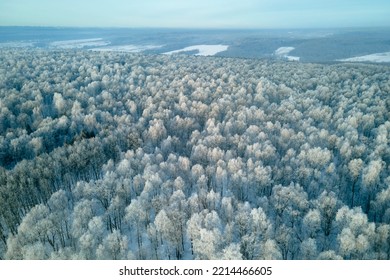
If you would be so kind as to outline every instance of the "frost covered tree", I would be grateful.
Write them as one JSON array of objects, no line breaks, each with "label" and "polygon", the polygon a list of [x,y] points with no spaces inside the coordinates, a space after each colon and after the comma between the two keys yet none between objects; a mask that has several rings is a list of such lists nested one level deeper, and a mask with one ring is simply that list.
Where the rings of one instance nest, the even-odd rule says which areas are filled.
[{"label": "frost covered tree", "polygon": [[370,240],[375,238],[375,224],[368,221],[367,215],[362,212],[361,208],[350,209],[345,206],[338,210],[336,217],[336,221],[341,229],[341,231],[338,235],[339,249],[340,254],[345,258],[360,259],[368,259],[372,258],[372,245]]},{"label": "frost covered tree", "polygon": [[30,50],[8,48],[0,51],[0,206],[0,259],[305,259],[389,259],[390,183],[389,167],[389,66],[383,65],[332,64],[328,65],[249,60],[215,57],[150,55],[138,53]]}]

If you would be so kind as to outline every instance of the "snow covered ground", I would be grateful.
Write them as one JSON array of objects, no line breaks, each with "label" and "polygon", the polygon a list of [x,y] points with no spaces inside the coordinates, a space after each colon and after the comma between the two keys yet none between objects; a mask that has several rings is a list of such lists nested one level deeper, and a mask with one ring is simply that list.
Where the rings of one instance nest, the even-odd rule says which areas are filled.
[{"label": "snow covered ground", "polygon": [[105,46],[110,44],[112,42],[104,40],[101,38],[93,38],[91,39],[70,40],[58,41],[56,41],[49,44],[49,48],[50,47],[65,49],[72,49],[77,48],[92,47]]},{"label": "snow covered ground", "polygon": [[300,57],[292,56],[287,55],[293,50],[296,48],[292,47],[279,47],[274,53],[278,58],[285,59],[289,61],[299,61],[300,59]]},{"label": "snow covered ground", "polygon": [[287,54],[296,48],[293,47],[282,47],[278,48],[275,52],[275,55],[280,56],[284,56],[289,55]]},{"label": "snow covered ground", "polygon": [[390,63],[390,52],[386,52],[384,53],[376,53],[368,55],[343,59],[338,60],[338,61],[349,62],[367,62],[386,63]]},{"label": "snow covered ground", "polygon": [[131,52],[135,53],[136,52],[140,52],[153,49],[157,49],[162,47],[162,45],[117,45],[119,46],[114,46],[104,47],[94,48],[90,50],[95,51],[102,51],[121,52]]},{"label": "snow covered ground", "polygon": [[185,48],[168,52],[164,53],[165,54],[173,54],[177,53],[194,51],[198,51],[199,52],[194,55],[201,56],[212,56],[220,52],[226,51],[227,50],[229,46],[227,45],[194,45]]}]

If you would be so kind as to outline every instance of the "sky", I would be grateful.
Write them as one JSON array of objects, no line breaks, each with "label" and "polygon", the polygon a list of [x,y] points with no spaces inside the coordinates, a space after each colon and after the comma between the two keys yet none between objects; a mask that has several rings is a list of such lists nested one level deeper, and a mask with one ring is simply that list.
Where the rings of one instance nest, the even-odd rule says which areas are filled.
[{"label": "sky", "polygon": [[155,27],[188,28],[310,28],[353,27],[371,27],[390,26],[390,0],[384,0],[0,0],[0,26],[25,26],[114,27]]}]

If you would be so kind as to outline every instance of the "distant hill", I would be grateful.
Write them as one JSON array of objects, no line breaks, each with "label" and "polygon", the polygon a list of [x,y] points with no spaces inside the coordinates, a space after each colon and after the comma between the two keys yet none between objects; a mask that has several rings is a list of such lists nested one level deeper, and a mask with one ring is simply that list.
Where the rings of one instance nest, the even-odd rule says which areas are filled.
[{"label": "distant hill", "polygon": [[[284,30],[280,29],[244,30],[173,29],[121,28],[77,28],[21,27],[0,27],[0,48],[24,48],[77,49],[101,51],[130,52],[140,52],[153,54],[170,53],[180,50],[188,50],[187,54],[194,55],[201,54],[229,57],[252,58],[263,58],[287,60],[306,62],[331,62],[347,60],[370,62],[388,62],[389,58],[382,54],[390,52],[390,28],[340,29],[300,29]],[[217,46],[225,46],[222,51],[210,52],[198,50],[193,46],[210,46],[208,50]],[[286,56],[278,55],[277,50],[288,48],[292,51]],[[355,59],[364,55],[365,59]]]}]

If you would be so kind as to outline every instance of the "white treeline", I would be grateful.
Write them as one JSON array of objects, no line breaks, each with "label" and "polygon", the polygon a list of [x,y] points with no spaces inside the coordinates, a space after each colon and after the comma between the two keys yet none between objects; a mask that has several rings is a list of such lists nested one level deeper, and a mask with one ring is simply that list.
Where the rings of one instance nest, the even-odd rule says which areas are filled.
[{"label": "white treeline", "polygon": [[389,144],[390,122],[390,68],[386,66],[345,64],[335,65],[322,65],[208,57],[150,55],[62,50],[53,51],[1,49],[0,58],[0,259],[390,259],[390,151]]}]

